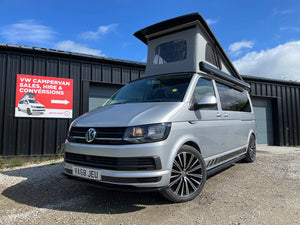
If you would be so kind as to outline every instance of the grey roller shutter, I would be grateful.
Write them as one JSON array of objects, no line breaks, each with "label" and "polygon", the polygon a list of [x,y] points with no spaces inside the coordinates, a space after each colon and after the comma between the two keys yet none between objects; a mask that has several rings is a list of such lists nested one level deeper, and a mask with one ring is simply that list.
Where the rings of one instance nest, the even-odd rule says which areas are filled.
[{"label": "grey roller shutter", "polygon": [[254,98],[253,101],[254,111],[256,116],[257,128],[257,143],[259,144],[272,145],[274,144],[273,136],[273,132],[272,105],[271,100]]},{"label": "grey roller shutter", "polygon": [[120,87],[121,86],[110,85],[92,84],[91,84],[89,88],[89,111],[90,111],[98,107],[103,105]]}]

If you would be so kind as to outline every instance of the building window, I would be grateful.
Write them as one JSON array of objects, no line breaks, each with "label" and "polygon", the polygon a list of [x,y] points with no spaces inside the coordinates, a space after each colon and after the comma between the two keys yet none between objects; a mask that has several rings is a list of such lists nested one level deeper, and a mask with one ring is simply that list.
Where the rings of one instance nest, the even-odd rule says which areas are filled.
[{"label": "building window", "polygon": [[155,54],[153,62],[155,64],[163,64],[180,61],[185,60],[187,56],[187,45],[186,40],[175,40],[169,42],[163,43],[159,45],[155,48]]}]

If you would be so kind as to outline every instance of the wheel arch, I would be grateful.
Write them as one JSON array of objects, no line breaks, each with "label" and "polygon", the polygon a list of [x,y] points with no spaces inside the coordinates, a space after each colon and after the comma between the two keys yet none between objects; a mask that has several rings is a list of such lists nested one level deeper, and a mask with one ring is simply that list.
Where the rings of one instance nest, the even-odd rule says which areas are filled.
[{"label": "wheel arch", "polygon": [[197,143],[196,143],[192,141],[189,141],[185,143],[181,146],[186,145],[193,147],[197,150],[198,150],[201,155],[201,151],[200,148]]},{"label": "wheel arch", "polygon": [[253,135],[256,141],[256,132],[252,129],[251,129],[248,136],[247,144],[248,146],[251,136]]},{"label": "wheel arch", "polygon": [[175,144],[169,159],[171,160],[168,163],[168,168],[171,169],[173,164],[173,162],[177,153],[180,149],[181,147],[185,145],[190,146],[196,149],[201,155],[201,151],[199,145],[194,137],[190,136],[183,136],[177,140]]}]

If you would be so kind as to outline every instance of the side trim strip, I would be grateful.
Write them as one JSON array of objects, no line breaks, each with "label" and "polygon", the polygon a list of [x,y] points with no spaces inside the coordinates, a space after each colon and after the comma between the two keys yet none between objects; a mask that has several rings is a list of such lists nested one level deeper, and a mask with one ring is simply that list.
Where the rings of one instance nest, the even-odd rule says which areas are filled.
[{"label": "side trim strip", "polygon": [[227,162],[213,168],[207,171],[207,175],[210,176],[228,167],[234,163],[239,161],[243,159],[244,157],[245,159],[245,155],[242,155],[238,157]]},{"label": "side trim strip", "polygon": [[244,148],[241,149],[227,154],[210,160],[207,164],[207,168],[209,168],[215,165],[216,165],[221,162],[221,163],[232,158],[241,154],[245,152],[247,150]]}]

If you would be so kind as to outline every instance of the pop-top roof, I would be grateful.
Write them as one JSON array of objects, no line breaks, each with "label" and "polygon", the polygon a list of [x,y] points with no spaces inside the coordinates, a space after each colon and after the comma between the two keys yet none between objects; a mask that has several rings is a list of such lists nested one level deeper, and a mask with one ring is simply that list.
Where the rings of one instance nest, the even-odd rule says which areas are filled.
[{"label": "pop-top roof", "polygon": [[191,13],[193,14],[189,14],[178,17],[163,21],[147,27],[138,31],[134,33],[134,36],[141,40],[143,42],[147,45],[148,45],[148,40],[149,42],[148,36],[156,33],[161,33],[159,36],[167,35],[170,34],[166,31],[163,35],[162,31],[179,26],[197,21],[200,22],[200,23],[210,37],[213,42],[212,44],[217,48],[227,62],[228,64],[231,68],[234,76],[241,80],[243,79],[241,77],[231,62],[229,58],[223,49],[203,17],[198,13]]}]

